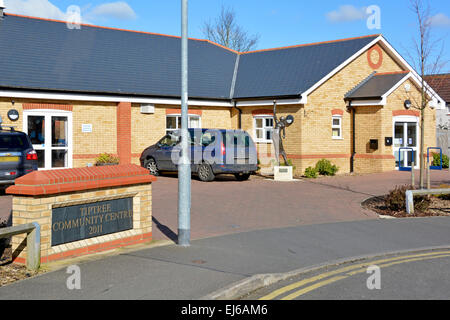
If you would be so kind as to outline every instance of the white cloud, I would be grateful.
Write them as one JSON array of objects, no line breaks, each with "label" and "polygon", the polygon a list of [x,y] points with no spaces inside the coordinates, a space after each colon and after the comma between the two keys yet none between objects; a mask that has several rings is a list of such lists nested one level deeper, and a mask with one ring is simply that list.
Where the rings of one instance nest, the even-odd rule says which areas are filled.
[{"label": "white cloud", "polygon": [[450,27],[450,18],[444,14],[443,13],[439,13],[430,18],[431,26],[442,27]]},{"label": "white cloud", "polygon": [[[10,13],[59,20],[68,20],[73,13],[71,12],[64,12],[48,0],[5,0],[5,12]],[[124,1],[104,3],[90,9],[89,7],[85,7],[85,10],[81,9],[81,20],[85,23],[94,23],[98,20],[118,19],[121,20],[132,20],[137,18],[135,11]]]},{"label": "white cloud", "polygon": [[137,16],[134,10],[127,3],[122,1],[117,1],[119,2],[114,2],[101,4],[93,8],[88,14],[89,16],[101,18],[111,18],[123,20],[133,20],[137,18]]},{"label": "white cloud", "polygon": [[11,13],[24,15],[44,18],[51,19],[63,20],[66,18],[66,14],[57,7],[47,0],[5,0],[4,2],[6,7],[5,11]]},{"label": "white cloud", "polygon": [[356,8],[355,6],[349,5],[342,5],[336,10],[329,12],[326,14],[327,18],[330,22],[338,23],[339,22],[347,22],[352,21],[363,20],[367,18],[366,9],[365,7],[361,8]]}]

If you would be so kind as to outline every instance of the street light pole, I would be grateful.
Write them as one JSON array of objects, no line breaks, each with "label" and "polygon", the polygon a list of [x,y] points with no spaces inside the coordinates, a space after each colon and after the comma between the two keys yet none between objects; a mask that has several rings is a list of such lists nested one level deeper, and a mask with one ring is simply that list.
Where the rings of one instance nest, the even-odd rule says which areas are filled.
[{"label": "street light pole", "polygon": [[182,23],[181,52],[182,87],[181,94],[181,156],[178,165],[178,183],[179,187],[178,194],[178,245],[183,246],[190,246],[190,218],[191,196],[191,168],[189,156],[188,109],[188,29],[188,0],[181,0],[182,4]]}]

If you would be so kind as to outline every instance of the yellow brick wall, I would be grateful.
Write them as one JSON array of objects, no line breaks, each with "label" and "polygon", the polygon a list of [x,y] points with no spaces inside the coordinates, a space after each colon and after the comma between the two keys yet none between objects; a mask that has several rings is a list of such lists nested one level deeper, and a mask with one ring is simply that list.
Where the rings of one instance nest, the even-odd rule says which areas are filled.
[{"label": "yellow brick wall", "polygon": [[[116,124],[117,118],[117,105],[114,103],[74,102],[72,115],[73,119],[73,153],[74,157],[73,164],[74,167],[85,167],[88,163],[95,164],[95,159],[99,154],[104,153],[117,154],[117,128]],[[82,124],[92,124],[92,133],[82,133]]]},{"label": "yellow brick wall", "polygon": [[[23,125],[23,114],[22,101],[18,99],[10,98],[0,98],[0,115],[5,126],[13,126],[17,128],[15,129],[22,131]],[[8,119],[7,112],[11,109],[16,109],[19,113],[19,118],[18,120],[14,122]],[[13,99],[15,102],[14,106],[12,103]]]}]

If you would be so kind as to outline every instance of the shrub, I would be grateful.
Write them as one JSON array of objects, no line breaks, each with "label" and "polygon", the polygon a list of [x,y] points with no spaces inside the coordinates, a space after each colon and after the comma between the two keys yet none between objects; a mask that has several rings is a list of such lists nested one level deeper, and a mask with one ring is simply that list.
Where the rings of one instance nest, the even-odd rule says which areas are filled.
[{"label": "shrub", "polygon": [[318,174],[318,172],[315,168],[311,167],[309,167],[305,169],[304,177],[305,176],[307,178],[317,178]]},{"label": "shrub", "polygon": [[330,161],[325,159],[322,159],[318,161],[315,167],[319,174],[329,176],[333,176],[338,172],[339,168],[335,165],[333,165]]},{"label": "shrub", "polygon": [[119,164],[119,158],[107,153],[102,153],[104,154],[100,154],[95,160],[95,165],[112,164]]},{"label": "shrub", "polygon": [[[442,164],[443,168],[449,168],[449,157],[447,155],[443,154],[442,157]],[[440,154],[435,154],[437,153],[433,154],[433,161],[432,165],[435,166],[439,166],[440,164]]]},{"label": "shrub", "polygon": [[[415,188],[410,185],[405,185],[403,186],[397,186],[392,190],[388,194],[385,198],[385,204],[387,208],[393,211],[406,211],[406,197],[405,192],[408,190],[412,190]],[[414,206],[415,210],[420,211],[426,211],[431,203],[430,199],[426,196],[414,196]]]}]

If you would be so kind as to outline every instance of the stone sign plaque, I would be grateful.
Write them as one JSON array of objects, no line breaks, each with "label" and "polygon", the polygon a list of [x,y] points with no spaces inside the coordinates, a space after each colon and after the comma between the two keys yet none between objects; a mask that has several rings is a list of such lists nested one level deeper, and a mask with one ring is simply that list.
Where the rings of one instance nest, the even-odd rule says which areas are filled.
[{"label": "stone sign plaque", "polygon": [[58,245],[118,232],[133,229],[133,197],[126,198],[102,201],[85,204],[62,207],[52,209],[52,246]]}]

